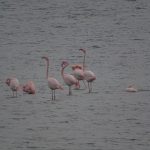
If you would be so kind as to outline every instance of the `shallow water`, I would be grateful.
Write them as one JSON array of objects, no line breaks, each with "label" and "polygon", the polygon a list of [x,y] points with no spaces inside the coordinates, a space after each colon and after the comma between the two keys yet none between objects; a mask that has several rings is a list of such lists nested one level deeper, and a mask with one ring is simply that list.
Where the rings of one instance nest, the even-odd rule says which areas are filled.
[{"label": "shallow water", "polygon": [[[150,30],[150,20],[149,16],[150,12],[150,2],[146,0],[91,0],[79,0],[75,1],[71,0],[44,0],[0,0],[0,85],[1,96],[0,103],[0,148],[4,150],[25,150],[29,149],[36,150],[116,150],[124,150],[128,149],[137,150],[149,150],[150,144],[150,121],[149,117],[150,111],[150,52],[149,48]],[[81,90],[73,90],[73,96],[68,96],[68,89],[64,84],[60,74],[60,65],[62,60],[68,60],[70,64],[77,63],[82,63],[82,54],[77,49],[82,48],[87,49],[86,65],[96,74],[97,78],[93,85],[93,91],[90,95],[81,83]],[[18,98],[12,98],[12,94],[9,88],[5,85],[4,80],[10,76],[16,76],[22,84],[29,80],[33,80],[37,87],[37,91],[36,95],[29,95],[19,92]],[[50,73],[56,77],[64,86],[64,91],[56,91],[56,101],[51,101],[51,94],[45,78],[45,64],[40,57],[46,54],[50,59],[51,64],[50,69]],[[125,88],[130,84],[135,84],[139,90],[137,93],[126,93]],[[66,71],[71,73],[71,69],[67,67]]]}]

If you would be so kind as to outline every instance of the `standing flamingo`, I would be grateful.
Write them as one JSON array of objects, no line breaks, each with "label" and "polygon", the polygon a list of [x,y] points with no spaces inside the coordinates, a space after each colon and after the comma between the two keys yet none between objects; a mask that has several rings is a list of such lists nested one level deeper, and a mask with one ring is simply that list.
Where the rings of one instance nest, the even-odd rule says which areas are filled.
[{"label": "standing flamingo", "polygon": [[[81,81],[81,79],[84,83],[84,73],[82,67],[83,66],[81,66],[77,64],[78,65],[73,65],[72,67],[73,73],[72,73],[77,80],[78,81],[78,84],[76,88],[79,89],[80,88],[80,84],[79,81]],[[84,84],[85,86],[85,83]]]},{"label": "standing flamingo", "polygon": [[22,90],[27,93],[30,94],[35,94],[36,90],[36,89],[35,85],[33,81],[29,81],[24,85],[22,86]]},{"label": "standing flamingo", "polygon": [[[8,86],[9,86],[13,93],[13,97],[16,96],[17,97],[17,91],[19,91],[20,87],[19,80],[17,78],[11,77],[13,78],[7,78],[5,82]],[[16,94],[14,94],[15,92]]]},{"label": "standing flamingo", "polygon": [[55,100],[55,90],[58,89],[63,89],[63,88],[59,82],[59,80],[58,82],[55,78],[51,77],[48,76],[49,72],[49,58],[45,56],[41,58],[44,59],[46,62],[47,66],[46,73],[46,77],[48,81],[48,87],[51,89],[52,93],[52,100]]},{"label": "standing flamingo", "polygon": [[88,70],[85,70],[85,64],[86,50],[84,49],[78,49],[83,52],[84,55],[83,60],[83,65],[84,79],[87,81],[88,85],[89,93],[93,92],[92,91],[92,83],[95,79],[96,81],[96,76],[95,75],[92,71]]},{"label": "standing flamingo", "polygon": [[77,85],[78,83],[77,79],[72,75],[70,74],[66,74],[65,75],[64,70],[69,64],[67,61],[63,61],[61,65],[62,68],[61,73],[63,79],[66,84],[67,86],[68,84],[69,90],[69,95],[72,95],[72,88],[71,90],[72,85]]}]

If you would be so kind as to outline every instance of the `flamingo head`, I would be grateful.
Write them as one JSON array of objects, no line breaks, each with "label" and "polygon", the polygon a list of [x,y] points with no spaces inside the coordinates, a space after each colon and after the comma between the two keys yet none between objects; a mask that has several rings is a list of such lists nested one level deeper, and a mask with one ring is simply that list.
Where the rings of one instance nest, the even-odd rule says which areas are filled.
[{"label": "flamingo head", "polygon": [[46,56],[44,56],[40,58],[47,60],[45,61],[49,61],[49,58]]},{"label": "flamingo head", "polygon": [[68,66],[69,65],[68,61],[64,60],[66,61],[62,61],[61,66],[63,68]]},{"label": "flamingo head", "polygon": [[78,49],[81,51],[85,54],[86,54],[86,50],[81,48],[82,49]]},{"label": "flamingo head", "polygon": [[7,78],[5,82],[9,87],[10,85],[10,83],[11,79],[9,78]]}]

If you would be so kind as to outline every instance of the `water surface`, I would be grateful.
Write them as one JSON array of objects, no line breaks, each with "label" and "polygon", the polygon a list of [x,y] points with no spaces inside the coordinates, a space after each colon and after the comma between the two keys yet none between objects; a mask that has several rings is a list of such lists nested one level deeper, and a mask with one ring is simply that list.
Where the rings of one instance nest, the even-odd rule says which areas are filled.
[{"label": "water surface", "polygon": [[[149,51],[150,43],[150,20],[149,16],[150,12],[150,2],[146,0],[84,0],[86,1],[78,0],[44,0],[0,0],[0,89],[1,93],[0,106],[0,147],[4,150],[88,150],[124,150],[128,149],[135,150],[149,150],[150,144],[150,122],[149,118],[150,110],[150,49]],[[97,78],[93,85],[93,91],[90,95],[87,90],[73,90],[73,96],[67,96],[68,89],[63,82],[60,73],[60,65],[62,60],[68,60],[70,64],[82,62],[82,54],[77,49],[82,48],[87,49],[86,66],[96,74]],[[36,95],[29,95],[19,92],[18,98],[12,98],[12,94],[9,88],[5,85],[4,80],[10,76],[16,76],[22,84],[29,80],[33,80],[37,87],[37,91]],[[41,58],[44,54],[50,58],[50,74],[54,75],[64,86],[65,90],[56,92],[56,101],[51,101],[51,93],[47,86],[45,75],[45,64]],[[136,93],[128,93],[124,90],[130,84],[135,84],[140,91]],[[66,71],[71,73],[71,69],[67,67]]]}]

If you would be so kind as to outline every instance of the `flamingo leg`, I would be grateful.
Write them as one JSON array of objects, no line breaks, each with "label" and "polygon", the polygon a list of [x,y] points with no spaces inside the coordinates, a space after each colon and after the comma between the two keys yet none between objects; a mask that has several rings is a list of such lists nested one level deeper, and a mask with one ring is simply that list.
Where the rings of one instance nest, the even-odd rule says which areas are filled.
[{"label": "flamingo leg", "polygon": [[69,95],[72,95],[71,86],[69,86]]},{"label": "flamingo leg", "polygon": [[54,94],[54,101],[55,99],[55,90],[53,90]]},{"label": "flamingo leg", "polygon": [[87,88],[85,81],[86,80],[82,80],[85,88]]},{"label": "flamingo leg", "polygon": [[93,92],[92,91],[92,82],[88,82],[88,85],[89,93]]},{"label": "flamingo leg", "polygon": [[52,101],[53,99],[53,90],[51,90],[52,94]]},{"label": "flamingo leg", "polygon": [[91,93],[92,91],[92,82],[90,83],[91,85]]},{"label": "flamingo leg", "polygon": [[88,81],[88,86],[89,92],[90,94],[90,83]]}]

